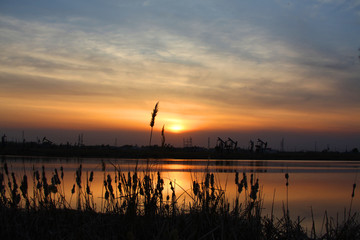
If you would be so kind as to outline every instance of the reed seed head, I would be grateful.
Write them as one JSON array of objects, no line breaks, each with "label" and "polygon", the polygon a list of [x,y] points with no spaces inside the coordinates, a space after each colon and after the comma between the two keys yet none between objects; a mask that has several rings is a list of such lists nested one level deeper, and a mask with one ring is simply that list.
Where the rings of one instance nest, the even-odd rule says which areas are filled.
[{"label": "reed seed head", "polygon": [[157,102],[153,110],[152,114],[151,123],[150,121],[150,126],[153,127],[155,123],[155,118],[157,114],[158,110],[158,106],[159,102]]}]

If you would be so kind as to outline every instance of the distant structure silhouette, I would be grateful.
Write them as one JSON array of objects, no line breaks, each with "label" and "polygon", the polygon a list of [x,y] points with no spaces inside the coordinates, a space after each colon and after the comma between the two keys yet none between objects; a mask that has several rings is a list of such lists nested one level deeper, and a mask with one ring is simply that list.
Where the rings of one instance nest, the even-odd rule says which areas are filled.
[{"label": "distant structure silhouette", "polygon": [[77,143],[78,147],[84,146],[83,139],[83,134],[82,133],[78,135],[78,142]]},{"label": "distant structure silhouette", "polygon": [[248,148],[250,152],[253,152],[254,148],[254,141],[250,140],[249,143],[249,147]]},{"label": "distant structure silhouette", "polygon": [[238,148],[237,147],[238,142],[231,139],[230,137],[225,141],[219,137],[217,139],[216,150],[222,152],[223,150],[227,150],[228,152],[233,151],[234,151]]},{"label": "distant structure silhouette", "polygon": [[257,152],[264,152],[266,150],[267,146],[267,142],[262,141],[264,140],[258,139],[257,141],[257,145],[255,145],[256,151]]},{"label": "distant structure silhouette", "polygon": [[186,139],[184,137],[183,142],[183,147],[185,148],[189,148],[193,147],[192,142],[192,138],[191,137]]},{"label": "distant structure silhouette", "polygon": [[235,150],[236,150],[238,142],[233,140],[229,137],[228,136],[228,140],[226,142],[226,148],[228,151]]},{"label": "distant structure silhouette", "polygon": [[51,145],[54,143],[45,137],[42,139],[42,144],[45,145]]},{"label": "distant structure silhouette", "polygon": [[5,134],[2,136],[2,146],[4,147],[6,144],[6,138],[7,138]]},{"label": "distant structure silhouette", "polygon": [[226,143],[224,140],[219,137],[218,136],[216,146],[216,150],[221,152],[225,149]]}]

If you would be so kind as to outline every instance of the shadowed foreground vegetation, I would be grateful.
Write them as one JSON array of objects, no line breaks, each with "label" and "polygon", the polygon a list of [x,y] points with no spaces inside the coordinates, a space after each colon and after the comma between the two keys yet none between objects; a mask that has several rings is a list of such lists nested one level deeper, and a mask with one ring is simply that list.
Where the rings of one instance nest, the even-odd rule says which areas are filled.
[{"label": "shadowed foreground vegetation", "polygon": [[[360,232],[359,215],[350,210],[343,221],[335,221],[325,215],[323,225],[325,232],[320,234],[315,231],[315,227],[307,233],[301,225],[302,221],[299,217],[295,220],[290,219],[287,206],[283,207],[283,216],[279,217],[273,215],[267,216],[262,215],[262,198],[258,180],[252,174],[249,179],[245,173],[235,175],[235,183],[237,187],[237,196],[233,203],[229,203],[225,196],[225,190],[217,183],[216,176],[208,171],[199,179],[194,177],[191,190],[177,194],[176,189],[183,188],[169,179],[169,191],[165,191],[165,182],[159,172],[150,171],[150,167],[141,172],[136,167],[133,172],[123,172],[117,166],[113,165],[108,173],[104,161],[102,164],[103,178],[96,181],[103,181],[101,206],[95,204],[90,184],[95,181],[93,172],[83,172],[81,164],[76,171],[74,184],[70,192],[65,192],[63,182],[64,174],[62,168],[54,170],[52,176],[48,179],[44,167],[40,171],[35,169],[30,177],[24,174],[21,180],[16,179],[15,174],[9,171],[6,163],[4,163],[0,175],[0,239],[7,239],[360,239]],[[189,201],[181,201],[185,195]],[[29,180],[34,187],[29,189]],[[285,175],[286,181],[289,175]]]}]

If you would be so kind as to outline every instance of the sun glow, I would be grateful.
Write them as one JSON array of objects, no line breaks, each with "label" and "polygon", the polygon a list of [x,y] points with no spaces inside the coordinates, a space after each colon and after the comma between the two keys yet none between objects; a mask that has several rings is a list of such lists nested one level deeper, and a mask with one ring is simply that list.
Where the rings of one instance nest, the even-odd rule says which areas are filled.
[{"label": "sun glow", "polygon": [[169,131],[175,133],[179,133],[183,131],[184,129],[184,127],[180,125],[173,125],[168,127]]}]

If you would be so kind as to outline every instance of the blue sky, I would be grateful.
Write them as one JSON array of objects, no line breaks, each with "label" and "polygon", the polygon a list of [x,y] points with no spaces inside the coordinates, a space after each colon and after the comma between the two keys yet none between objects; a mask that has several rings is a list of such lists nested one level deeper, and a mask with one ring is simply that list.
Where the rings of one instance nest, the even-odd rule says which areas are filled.
[{"label": "blue sky", "polygon": [[333,133],[334,139],[342,134],[352,134],[351,143],[360,134],[360,51],[360,1],[328,1],[278,1],[0,1],[0,93],[0,110],[5,114],[0,123],[4,129],[38,128],[42,125],[52,129],[69,129],[82,131],[86,128],[139,130],[140,126],[147,128],[151,109],[156,101],[161,101],[157,128],[179,124],[189,131],[255,131],[308,132],[312,140],[314,132]]}]

